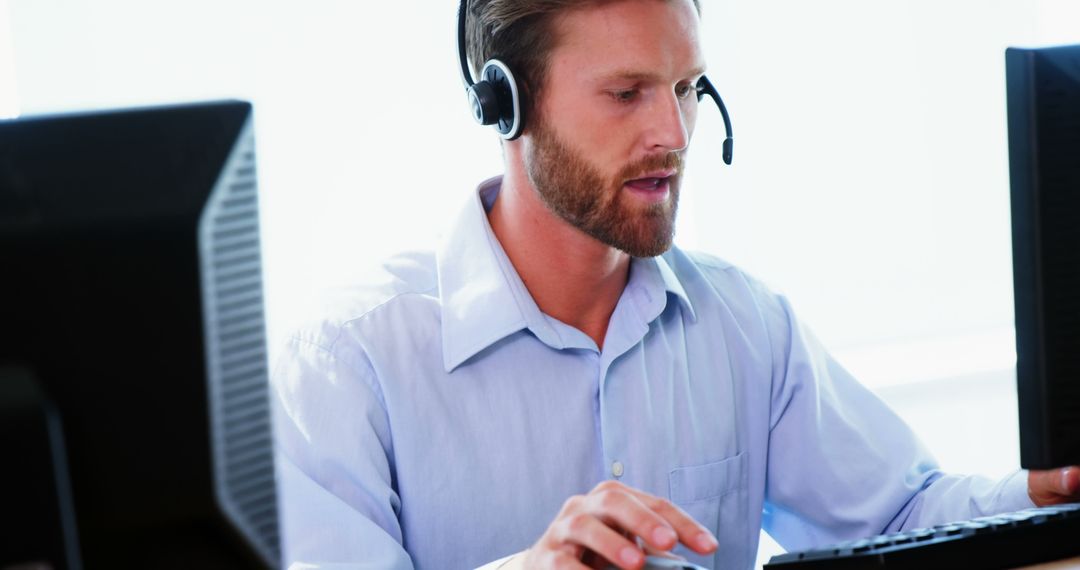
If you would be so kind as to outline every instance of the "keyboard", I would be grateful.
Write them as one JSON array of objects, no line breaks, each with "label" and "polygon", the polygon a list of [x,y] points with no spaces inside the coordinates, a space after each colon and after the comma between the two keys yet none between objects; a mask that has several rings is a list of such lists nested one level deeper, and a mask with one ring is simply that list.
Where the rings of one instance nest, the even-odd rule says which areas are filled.
[{"label": "keyboard", "polygon": [[945,568],[986,569],[1010,568],[1080,556],[1080,503],[1031,509],[948,524],[846,542],[825,547],[773,556],[764,568],[769,570],[852,569],[908,569]]}]

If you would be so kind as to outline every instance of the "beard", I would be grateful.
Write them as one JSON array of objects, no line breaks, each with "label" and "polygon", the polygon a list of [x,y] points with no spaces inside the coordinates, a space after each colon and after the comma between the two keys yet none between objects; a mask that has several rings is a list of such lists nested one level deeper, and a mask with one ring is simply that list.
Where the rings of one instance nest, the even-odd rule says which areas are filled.
[{"label": "beard", "polygon": [[[623,167],[612,178],[605,178],[599,169],[557,137],[553,131],[537,121],[531,133],[531,146],[527,147],[525,155],[525,170],[530,181],[547,208],[563,220],[599,241],[635,257],[654,257],[667,251],[672,246],[681,177],[684,165],[682,153],[674,152],[651,156]],[[667,201],[651,204],[638,203],[622,188],[625,182],[639,178],[651,171],[674,169],[677,173],[668,179],[669,195]]]}]

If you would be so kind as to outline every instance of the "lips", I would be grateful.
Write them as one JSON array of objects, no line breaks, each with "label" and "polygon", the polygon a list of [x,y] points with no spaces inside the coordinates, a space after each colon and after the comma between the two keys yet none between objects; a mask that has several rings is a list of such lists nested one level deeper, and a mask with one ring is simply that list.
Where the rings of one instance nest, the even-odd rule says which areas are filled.
[{"label": "lips", "polygon": [[651,177],[646,178],[637,179],[626,182],[626,185],[639,190],[654,191],[660,188],[663,183],[667,181],[667,178]]},{"label": "lips", "polygon": [[647,173],[642,177],[626,180],[623,184],[628,188],[644,192],[666,192],[672,177],[676,173],[675,169],[664,169],[664,171],[655,171]]},{"label": "lips", "polygon": [[646,173],[644,176],[626,181],[625,185],[638,190],[649,191],[655,191],[665,189],[670,178],[675,175],[676,170],[664,170]]}]

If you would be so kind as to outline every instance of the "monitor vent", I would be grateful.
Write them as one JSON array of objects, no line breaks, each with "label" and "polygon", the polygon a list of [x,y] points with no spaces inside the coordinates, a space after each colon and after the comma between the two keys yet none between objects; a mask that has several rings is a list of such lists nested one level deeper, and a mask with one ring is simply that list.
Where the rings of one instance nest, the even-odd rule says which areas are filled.
[{"label": "monitor vent", "polygon": [[277,568],[279,559],[279,535],[269,398],[254,143],[250,117],[220,175],[200,224],[200,240],[209,386],[216,494],[221,508],[268,566]]}]

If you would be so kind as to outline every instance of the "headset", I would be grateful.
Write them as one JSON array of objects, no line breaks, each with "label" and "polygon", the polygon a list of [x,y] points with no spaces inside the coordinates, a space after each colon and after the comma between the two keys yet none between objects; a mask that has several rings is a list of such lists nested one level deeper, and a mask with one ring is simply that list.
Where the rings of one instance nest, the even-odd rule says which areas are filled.
[{"label": "headset", "polygon": [[[474,79],[469,67],[466,42],[466,20],[469,4],[468,0],[461,0],[458,17],[458,49],[462,77],[474,118],[480,125],[493,125],[504,140],[514,140],[522,134],[525,120],[522,96],[517,80],[508,65],[499,59],[490,59],[483,65],[478,83]],[[725,126],[726,136],[723,144],[722,157],[725,163],[730,165],[732,161],[733,145],[732,126],[728,112],[719,94],[708,78],[703,75],[696,85],[698,101],[707,96],[711,97],[719,108]]]}]

